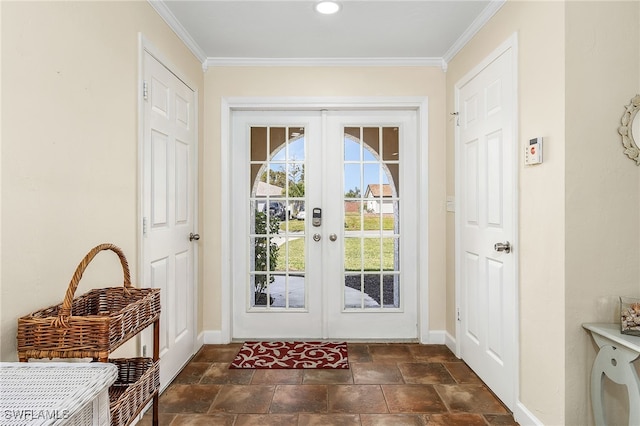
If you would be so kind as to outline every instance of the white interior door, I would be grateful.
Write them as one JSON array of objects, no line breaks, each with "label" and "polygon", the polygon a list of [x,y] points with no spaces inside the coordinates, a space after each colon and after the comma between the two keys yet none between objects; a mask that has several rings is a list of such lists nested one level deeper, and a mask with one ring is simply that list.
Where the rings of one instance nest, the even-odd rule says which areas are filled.
[{"label": "white interior door", "polygon": [[516,197],[515,139],[514,135],[515,99],[512,49],[508,48],[459,88],[458,98],[459,114],[458,165],[458,197],[459,203],[458,228],[460,245],[458,249],[459,301],[459,348],[461,356],[503,402],[512,409],[515,402],[517,383],[517,302],[516,257],[514,253]]},{"label": "white interior door", "polygon": [[[161,365],[160,369],[161,387],[166,386],[181,369],[193,354],[195,338],[194,271],[194,242],[190,241],[190,233],[195,232],[196,127],[195,122],[195,93],[169,70],[146,51],[144,57],[144,81],[147,89],[144,104],[143,171],[143,231],[142,242],[144,287],[161,288],[160,351]],[[152,342],[147,336],[145,342],[147,356],[151,356]]]},{"label": "white interior door", "polygon": [[232,294],[233,302],[232,337],[236,339],[310,338],[373,339],[417,339],[417,253],[416,211],[402,206],[417,206],[417,128],[415,111],[343,112],[269,112],[235,111],[233,117],[232,182],[233,186],[232,209]]}]

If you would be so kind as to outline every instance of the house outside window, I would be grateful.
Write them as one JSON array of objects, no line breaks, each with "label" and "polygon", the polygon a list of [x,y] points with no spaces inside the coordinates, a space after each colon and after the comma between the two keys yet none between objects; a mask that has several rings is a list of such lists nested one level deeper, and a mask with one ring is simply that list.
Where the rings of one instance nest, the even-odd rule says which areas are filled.
[{"label": "house outside window", "polygon": [[392,199],[392,189],[390,184],[371,184],[367,186],[365,194],[366,204],[366,208],[368,212],[373,213],[394,214],[394,205]]}]

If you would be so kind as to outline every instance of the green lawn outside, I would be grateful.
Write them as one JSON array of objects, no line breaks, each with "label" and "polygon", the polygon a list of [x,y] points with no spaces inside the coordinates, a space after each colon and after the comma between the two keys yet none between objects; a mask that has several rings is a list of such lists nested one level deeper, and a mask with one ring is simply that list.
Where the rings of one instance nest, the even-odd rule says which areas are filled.
[{"label": "green lawn outside", "polygon": [[[386,271],[394,271],[394,238],[383,238],[382,240],[384,257],[381,266],[380,251],[380,238],[366,238],[362,240],[359,238],[345,238],[345,270],[350,271],[357,271],[361,270],[361,258],[364,258],[364,271],[379,271],[381,267]],[[304,238],[289,241],[289,271],[304,271]],[[280,249],[278,258],[277,267],[277,271],[284,271],[285,254],[283,245]],[[361,241],[364,241],[364,255],[361,254]]]},{"label": "green lawn outside", "polygon": [[[345,213],[345,230],[360,230],[361,225],[359,213]],[[364,214],[364,230],[380,230],[380,216],[376,214]],[[293,219],[289,221],[289,232],[297,232],[304,231],[304,225],[305,221]],[[394,216],[386,213],[382,218],[382,224],[383,230],[394,230]],[[280,224],[280,231],[286,231],[286,224],[284,220]]]},{"label": "green lawn outside", "polygon": [[[288,223],[289,225],[289,232],[299,232],[304,231],[304,223],[306,223],[302,220],[290,219]],[[280,229],[281,233],[286,231],[286,223],[287,222],[283,221],[280,224]]]},{"label": "green lawn outside", "polygon": [[[380,225],[381,219],[379,214],[368,214],[366,213],[363,215],[364,219],[364,230],[380,230]],[[360,214],[356,212],[357,213],[345,213],[345,230],[360,230],[361,223],[360,218]],[[390,214],[386,214],[382,216],[382,230],[394,230],[394,216]]]},{"label": "green lawn outside", "polygon": [[[361,240],[357,238],[345,238],[345,271],[361,271],[361,258],[364,259],[364,271],[379,271],[381,267],[380,250],[380,238],[364,238],[364,255],[361,254]],[[289,271],[304,271],[304,238],[289,241]],[[363,220],[364,230],[380,230],[381,220],[383,230],[394,230],[394,215],[386,214],[381,217],[377,214],[363,214]],[[394,271],[394,251],[393,238],[383,238],[383,251],[382,268],[386,271]],[[361,217],[359,213],[345,213],[345,231],[359,231],[361,226]],[[304,232],[305,221],[292,219],[288,221],[288,232]],[[277,267],[277,271],[284,271],[285,254],[283,245],[279,253]],[[280,224],[280,233],[285,234],[287,222],[283,221]]]}]

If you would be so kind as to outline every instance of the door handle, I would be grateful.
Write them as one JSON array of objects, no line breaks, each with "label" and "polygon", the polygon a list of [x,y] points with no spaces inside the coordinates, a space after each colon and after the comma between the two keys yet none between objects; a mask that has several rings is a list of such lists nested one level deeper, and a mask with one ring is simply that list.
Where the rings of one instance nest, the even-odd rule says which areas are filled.
[{"label": "door handle", "polygon": [[501,243],[501,242],[494,244],[494,250],[501,252],[510,253],[512,248],[510,242],[508,241],[504,242],[506,243]]},{"label": "door handle", "polygon": [[200,235],[196,233],[190,233],[189,236],[189,241],[198,241],[200,239]]},{"label": "door handle", "polygon": [[335,242],[337,239],[337,235],[335,233],[331,233],[329,237],[330,241]]},{"label": "door handle", "polygon": [[318,233],[315,233],[313,236],[313,240],[317,242],[320,241],[321,237],[322,236]]}]

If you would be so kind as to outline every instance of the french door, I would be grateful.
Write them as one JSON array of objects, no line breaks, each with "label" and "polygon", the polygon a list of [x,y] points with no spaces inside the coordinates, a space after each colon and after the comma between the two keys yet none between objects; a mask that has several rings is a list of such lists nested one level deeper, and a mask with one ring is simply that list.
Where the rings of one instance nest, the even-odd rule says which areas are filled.
[{"label": "french door", "polygon": [[268,338],[417,339],[417,213],[417,128],[415,111],[280,111],[276,112],[236,111],[233,115],[232,148],[232,251],[232,335],[233,339]]}]

